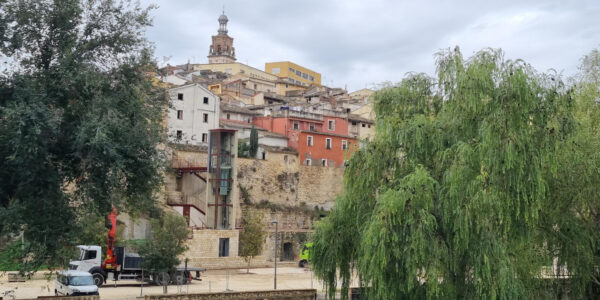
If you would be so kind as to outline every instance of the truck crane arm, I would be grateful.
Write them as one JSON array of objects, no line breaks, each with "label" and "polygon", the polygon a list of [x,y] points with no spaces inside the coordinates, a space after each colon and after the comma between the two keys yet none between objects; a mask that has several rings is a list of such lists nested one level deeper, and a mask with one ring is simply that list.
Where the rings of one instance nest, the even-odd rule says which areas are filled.
[{"label": "truck crane arm", "polygon": [[102,269],[113,269],[113,270],[118,268],[116,255],[115,257],[114,252],[114,246],[116,234],[117,216],[117,210],[113,205],[111,212],[107,217],[106,228],[109,230],[107,234],[107,243],[106,258],[102,265]]}]

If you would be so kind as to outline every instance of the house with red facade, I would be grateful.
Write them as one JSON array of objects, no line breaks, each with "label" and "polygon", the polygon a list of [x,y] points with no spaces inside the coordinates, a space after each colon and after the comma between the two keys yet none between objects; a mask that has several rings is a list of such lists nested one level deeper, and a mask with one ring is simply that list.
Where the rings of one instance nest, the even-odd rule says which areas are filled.
[{"label": "house with red facade", "polygon": [[358,140],[348,134],[348,120],[345,114],[332,111],[326,114],[317,114],[305,111],[299,111],[285,108],[277,111],[271,111],[270,115],[257,117],[253,118],[253,124],[266,130],[282,134],[288,136],[288,147],[296,149],[298,151],[300,162],[305,165],[315,165],[333,167],[342,166],[351,154],[358,146]]}]

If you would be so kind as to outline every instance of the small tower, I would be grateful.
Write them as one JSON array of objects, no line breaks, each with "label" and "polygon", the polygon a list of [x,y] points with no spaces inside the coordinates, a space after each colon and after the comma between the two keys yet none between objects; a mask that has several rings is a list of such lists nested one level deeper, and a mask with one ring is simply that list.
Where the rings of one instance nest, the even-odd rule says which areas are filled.
[{"label": "small tower", "polygon": [[222,15],[218,19],[219,25],[218,34],[212,37],[212,44],[209,49],[208,59],[210,64],[217,63],[231,63],[236,61],[235,54],[235,50],[233,46],[233,37],[228,36],[228,32],[227,27],[228,19],[223,10]]}]

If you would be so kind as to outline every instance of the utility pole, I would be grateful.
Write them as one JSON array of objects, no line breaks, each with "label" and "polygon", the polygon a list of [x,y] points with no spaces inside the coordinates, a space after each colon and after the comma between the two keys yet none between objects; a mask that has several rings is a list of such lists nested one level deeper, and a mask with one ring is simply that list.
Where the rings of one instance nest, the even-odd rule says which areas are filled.
[{"label": "utility pole", "polygon": [[274,262],[274,288],[276,291],[277,287],[277,262],[278,254],[277,256],[278,248],[278,221],[276,220],[274,220],[271,222],[275,224],[275,244],[274,249],[275,247]]}]

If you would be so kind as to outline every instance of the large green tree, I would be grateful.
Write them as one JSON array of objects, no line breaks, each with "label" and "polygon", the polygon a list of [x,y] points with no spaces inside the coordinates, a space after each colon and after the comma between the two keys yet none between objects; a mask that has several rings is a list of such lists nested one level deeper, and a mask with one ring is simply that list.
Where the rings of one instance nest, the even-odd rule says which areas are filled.
[{"label": "large green tree", "polygon": [[[345,172],[345,192],[328,217],[318,224],[313,242],[313,258],[315,273],[326,283],[331,297],[337,287],[337,275],[341,276],[343,291],[350,285],[354,266],[362,285],[367,286],[370,296],[376,299],[447,298],[518,299],[539,296],[541,291],[548,291],[552,281],[540,280],[543,267],[550,267],[558,253],[552,249],[549,235],[566,226],[550,219],[560,212],[555,201],[566,202],[574,188],[565,187],[565,195],[553,199],[554,183],[563,171],[559,159],[564,143],[576,133],[574,94],[555,73],[541,74],[521,60],[505,60],[500,50],[484,50],[467,59],[456,49],[438,52],[436,79],[420,74],[410,74],[398,84],[381,90],[375,95],[376,133],[375,140],[354,154]],[[570,249],[585,248],[598,241],[586,233],[572,234],[563,240],[578,241]],[[568,208],[564,211],[566,222],[576,222],[578,215]],[[579,275],[580,269],[569,264],[569,273]],[[582,189],[579,199],[595,196]],[[581,187],[594,188],[586,178]],[[557,210],[550,217],[545,210],[549,207]],[[595,265],[587,265],[588,275]]]},{"label": "large green tree", "polygon": [[28,246],[23,253],[34,266],[45,262],[62,261],[60,252],[76,241],[81,227],[76,217],[78,208],[105,215],[112,204],[130,212],[147,212],[154,206],[155,194],[161,181],[162,156],[157,146],[162,140],[161,113],[166,104],[164,91],[154,86],[148,75],[155,67],[148,42],[144,38],[144,29],[150,25],[148,10],[126,1],[98,0],[81,1],[71,0],[60,1],[42,0],[31,1],[3,0],[0,4],[0,61],[5,61],[0,78],[0,231],[4,241],[23,231]]},{"label": "large green tree", "polygon": [[600,52],[596,49],[583,57],[579,72],[572,83],[574,93],[573,112],[576,120],[575,131],[559,143],[557,153],[554,157],[557,162],[555,169],[547,168],[545,177],[548,178],[549,187],[548,200],[542,208],[540,215],[540,225],[546,246],[556,260],[554,264],[555,272],[570,276],[569,285],[559,284],[555,287],[558,295],[568,291],[577,298],[586,294],[590,300],[600,294],[600,123]]}]

